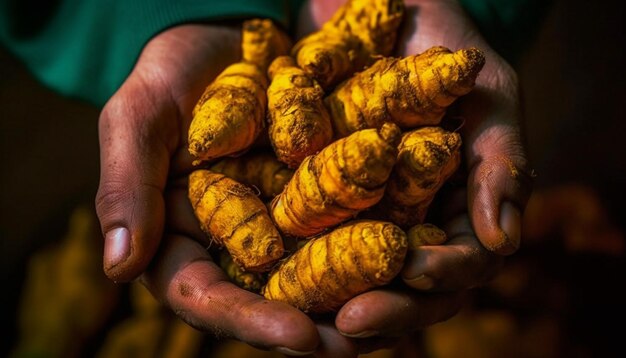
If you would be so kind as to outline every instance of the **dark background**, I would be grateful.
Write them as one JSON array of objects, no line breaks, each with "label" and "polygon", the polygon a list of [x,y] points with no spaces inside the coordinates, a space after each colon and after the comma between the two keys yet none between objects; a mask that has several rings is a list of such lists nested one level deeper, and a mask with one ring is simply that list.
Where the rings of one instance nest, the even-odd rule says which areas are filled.
[{"label": "dark background", "polygon": [[[477,291],[471,312],[510,311],[519,332],[531,330],[536,319],[548,319],[549,335],[536,334],[537,343],[551,348],[531,356],[617,356],[620,346],[624,296],[616,291],[624,286],[624,216],[622,207],[626,197],[626,120],[624,3],[620,1],[574,1],[558,0],[549,11],[535,39],[517,65],[522,87],[528,151],[536,175],[536,192],[522,249],[508,263],[503,274],[492,286]],[[4,333],[0,343],[0,356],[8,351],[16,340],[16,313],[28,259],[32,253],[55,242],[65,232],[69,213],[79,204],[92,204],[98,181],[97,109],[86,104],[59,96],[38,84],[15,58],[0,48],[0,272],[3,290],[0,312]],[[507,342],[506,349],[520,350],[528,338],[518,337]],[[589,218],[590,200],[600,208],[593,212],[604,219]],[[502,291],[507,279],[518,284],[516,290]],[[618,327],[617,331],[608,327],[612,323]]]}]

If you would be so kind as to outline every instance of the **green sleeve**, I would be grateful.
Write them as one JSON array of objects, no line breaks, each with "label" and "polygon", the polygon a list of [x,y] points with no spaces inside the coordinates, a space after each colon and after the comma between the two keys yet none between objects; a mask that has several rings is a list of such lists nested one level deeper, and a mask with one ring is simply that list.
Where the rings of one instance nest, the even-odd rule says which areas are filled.
[{"label": "green sleeve", "polygon": [[475,22],[483,35],[494,49],[509,61],[515,63],[535,36],[546,13],[552,1],[548,0],[460,0],[462,5]]},{"label": "green sleeve", "polygon": [[[122,83],[131,70],[142,48],[151,37],[169,27],[186,22],[219,20],[252,17],[269,17],[288,27],[302,0],[180,0],[176,1],[158,0],[54,0],[46,1],[24,0],[2,0],[0,4],[0,43],[25,63],[29,70],[43,83],[62,94],[86,100],[97,105],[103,105]],[[460,0],[464,7],[474,19],[489,42],[508,59],[514,62],[532,36],[549,1],[539,0]]]},{"label": "green sleeve", "polygon": [[[60,1],[6,0],[0,2],[0,43],[25,63],[28,69],[43,83],[62,94],[86,100],[97,105],[103,105],[121,84],[130,72],[144,45],[154,35],[171,26],[186,22],[232,19],[250,17],[268,17],[289,27],[289,18],[297,1],[283,0],[180,0],[176,1],[158,0],[68,0]],[[36,4],[45,8],[32,7],[27,4]]]}]

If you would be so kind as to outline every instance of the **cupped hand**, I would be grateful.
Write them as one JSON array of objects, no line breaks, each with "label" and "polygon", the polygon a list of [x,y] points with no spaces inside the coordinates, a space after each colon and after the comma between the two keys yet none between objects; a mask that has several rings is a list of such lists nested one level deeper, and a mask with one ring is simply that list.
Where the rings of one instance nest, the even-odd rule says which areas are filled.
[{"label": "cupped hand", "polygon": [[467,184],[467,199],[471,224],[478,238],[486,249],[502,255],[513,254],[520,246],[521,230],[521,215],[530,194],[532,183],[521,135],[521,116],[517,77],[512,67],[489,46],[471,22],[458,2],[454,0],[433,1],[423,0],[407,0],[407,24],[399,46],[400,56],[419,53],[434,45],[441,45],[454,49],[477,47],[485,53],[486,63],[477,80],[473,92],[459,99],[450,112],[464,120],[461,132],[464,142],[465,164],[469,173]]},{"label": "cupped hand", "polygon": [[192,160],[187,150],[187,135],[193,107],[208,83],[226,66],[240,58],[240,31],[238,27],[191,24],[171,28],[154,37],[145,47],[132,72],[102,111],[99,124],[101,175],[96,201],[97,211],[105,237],[104,270],[111,279],[122,282],[133,280],[141,275],[141,280],[157,298],[173,309],[179,316],[192,325],[222,336],[230,336],[255,345],[289,353],[312,352],[319,343],[319,335],[313,322],[303,313],[284,304],[267,301],[230,283],[220,268],[214,263],[202,243],[208,245],[205,235],[200,230],[187,199],[186,178],[192,168]]},{"label": "cupped hand", "polygon": [[[456,1],[407,0],[407,20],[398,55],[416,54],[434,45],[443,45],[454,49],[476,45],[486,53],[487,62],[473,92],[459,101],[456,109],[465,122],[462,132],[465,143],[465,158],[469,172],[467,195],[463,195],[461,207],[470,206],[467,214],[460,213],[446,226],[451,239],[446,245],[419,250],[409,256],[403,274],[405,287],[376,290],[357,296],[341,308],[333,322],[313,322],[300,311],[279,303],[266,301],[229,283],[201,244],[203,236],[186,202],[185,184],[177,183],[192,167],[186,148],[186,137],[192,107],[206,85],[226,65],[238,57],[238,30],[202,25],[189,25],[172,28],[156,37],[147,45],[131,75],[103,110],[100,122],[101,161],[101,182],[97,200],[98,213],[105,236],[105,272],[116,281],[129,281],[146,271],[141,280],[155,296],[167,304],[191,325],[220,334],[234,337],[255,345],[295,354],[316,350],[318,356],[350,356],[387,345],[396,337],[451,317],[459,310],[465,290],[481,284],[497,271],[502,258],[495,254],[510,254],[519,247],[520,217],[530,190],[530,183],[520,135],[517,84],[514,72],[484,41],[466,18]],[[316,20],[322,21],[339,5],[316,0],[309,10]]]},{"label": "cupped hand", "polygon": [[[521,215],[530,194],[532,181],[522,141],[520,124],[521,120],[517,75],[510,65],[490,47],[467,16],[457,0],[404,0],[406,9],[405,19],[395,55],[406,56],[418,54],[433,46],[444,46],[456,51],[462,48],[477,47],[485,53],[486,63],[477,79],[475,88],[471,93],[459,99],[448,113],[463,119],[464,125],[461,129],[465,151],[464,161],[470,174],[467,180],[469,213],[472,226],[482,244],[489,250],[502,255],[512,254],[519,247],[521,232]],[[317,28],[330,17],[345,0],[318,0],[308,2],[302,11],[299,26],[299,35],[305,34]]]},{"label": "cupped hand", "polygon": [[[484,248],[473,232],[466,214],[461,213],[448,220],[444,228],[449,239],[444,245],[423,246],[408,252],[405,265],[399,276],[398,280],[388,287],[373,290],[357,296],[349,301],[340,309],[332,322],[317,322],[321,342],[315,354],[321,357],[351,357],[378,349],[391,347],[401,338],[416,331],[446,320],[456,315],[466,301],[469,289],[482,285],[491,279],[501,265],[504,258]],[[458,198],[465,200],[457,194],[453,194]]]},{"label": "cupped hand", "polygon": [[[441,201],[446,208],[444,225],[450,241],[441,246],[426,246],[409,253],[405,266],[401,275],[405,286],[374,290],[356,297],[343,306],[333,322],[325,323],[319,331],[322,342],[318,350],[319,355],[333,356],[332,352],[348,356],[389,345],[397,337],[449,318],[458,312],[468,289],[484,284],[497,273],[503,261],[503,255],[510,255],[519,248],[521,233],[521,215],[531,191],[531,178],[522,141],[520,125],[521,118],[517,78],[512,67],[488,45],[455,0],[405,0],[407,12],[396,55],[407,56],[420,53],[433,46],[440,45],[454,50],[476,46],[485,53],[486,63],[472,92],[458,100],[449,113],[462,119],[464,124],[460,130],[464,141],[464,163],[467,174],[467,189],[457,189]],[[333,0],[319,0],[309,3],[303,11],[300,33],[307,33],[328,19],[342,2]]]}]

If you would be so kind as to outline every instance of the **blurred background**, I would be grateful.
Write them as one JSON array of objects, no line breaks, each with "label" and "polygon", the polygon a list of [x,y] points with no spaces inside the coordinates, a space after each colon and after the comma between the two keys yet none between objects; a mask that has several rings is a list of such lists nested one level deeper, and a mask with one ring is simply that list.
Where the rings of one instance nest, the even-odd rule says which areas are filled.
[{"label": "blurred background", "polygon": [[[536,174],[535,191],[527,207],[521,251],[509,258],[502,272],[488,286],[474,290],[469,303],[461,313],[449,321],[427,329],[419,339],[406,343],[395,351],[378,352],[378,356],[467,357],[599,357],[624,356],[621,330],[626,299],[623,291],[626,271],[623,204],[626,198],[625,111],[624,3],[616,1],[595,2],[557,0],[547,12],[535,38],[516,66],[521,80],[528,150]],[[226,357],[270,355],[229,341],[214,341],[178,322],[138,286],[112,284],[101,273],[102,240],[92,207],[99,176],[97,134],[98,108],[59,96],[38,84],[19,62],[0,47],[0,261],[3,291],[0,308],[3,336],[0,340],[0,357],[12,352],[17,356],[156,356],[209,356]],[[409,345],[418,341],[419,349],[411,350]]]}]

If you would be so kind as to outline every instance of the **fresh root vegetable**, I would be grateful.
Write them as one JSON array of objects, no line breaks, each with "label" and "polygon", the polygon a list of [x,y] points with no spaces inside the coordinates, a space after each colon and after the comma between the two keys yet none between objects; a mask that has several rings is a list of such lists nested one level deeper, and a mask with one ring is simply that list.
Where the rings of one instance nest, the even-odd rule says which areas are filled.
[{"label": "fresh root vegetable", "polygon": [[434,225],[429,223],[425,223],[423,224],[418,224],[412,227],[406,232],[407,236],[409,250],[414,250],[422,246],[429,245],[439,245],[444,244],[447,240],[447,236],[445,232],[441,229]]},{"label": "fresh root vegetable", "polygon": [[261,271],[268,270],[283,254],[283,242],[277,230],[273,224],[265,206],[250,188],[231,179],[222,174],[218,174],[207,170],[196,170],[189,175],[189,199],[202,229],[206,233],[218,244],[225,246],[237,264],[247,271]]},{"label": "fresh root vegetable", "polygon": [[193,119],[188,133],[189,151],[196,159],[194,164],[220,157],[240,154],[249,148],[264,130],[267,102],[266,92],[268,83],[266,72],[268,66],[276,56],[287,54],[291,46],[290,39],[269,20],[261,19],[255,19],[244,22],[242,34],[242,61],[229,66],[208,86],[193,110]]},{"label": "fresh root vegetable", "polygon": [[253,153],[249,152],[241,156],[233,158],[224,158],[219,160],[209,168],[212,172],[221,173],[238,182],[257,189],[263,198],[270,199],[279,194],[293,175],[294,171],[281,162],[274,156],[268,153]]},{"label": "fresh root vegetable", "polygon": [[390,176],[384,196],[374,212],[392,221],[401,227],[406,228],[424,221],[428,208],[436,193],[444,183],[454,172],[460,164],[460,158],[461,136],[455,132],[449,132],[439,127],[424,127],[404,134],[398,149],[398,160]]},{"label": "fresh root vegetable", "polygon": [[[348,0],[320,30],[302,39],[291,50],[289,39],[269,20],[254,19],[243,23],[242,60],[224,70],[206,90],[194,109],[189,134],[189,151],[196,159],[195,163],[221,158],[207,169],[197,170],[189,176],[189,198],[202,230],[224,249],[219,263],[232,281],[245,289],[260,293],[268,299],[286,302],[306,312],[320,313],[334,311],[354,296],[392,280],[402,268],[407,250],[426,245],[440,245],[447,240],[446,234],[432,224],[423,224],[429,206],[438,190],[459,166],[461,135],[436,128],[451,103],[472,90],[485,61],[482,52],[474,47],[453,52],[445,47],[436,46],[421,54],[400,59],[390,57],[405,10],[403,0]],[[273,148],[274,155],[265,153],[242,153],[261,140]],[[299,243],[288,239],[286,249],[280,235],[290,239],[302,238]],[[360,214],[371,219],[346,222]],[[291,256],[281,261],[284,251],[294,251]],[[264,271],[273,270],[264,286]],[[258,196],[271,200],[266,207]]]},{"label": "fresh root vegetable", "polygon": [[402,268],[407,250],[407,236],[401,229],[390,223],[378,221],[353,221],[317,238],[312,239],[286,260],[282,261],[279,267],[271,273],[267,283],[262,290],[262,295],[267,299],[285,302],[306,312],[320,313],[334,311],[350,299],[359,294],[375,287],[386,284],[392,280]]},{"label": "fresh root vegetable", "polygon": [[242,55],[243,61],[257,65],[262,71],[266,71],[273,59],[279,56],[288,54],[292,46],[290,38],[282,31],[269,19],[253,19],[244,21],[242,33]]},{"label": "fresh root vegetable", "polygon": [[219,262],[220,266],[233,283],[246,290],[253,292],[259,292],[261,288],[265,283],[265,279],[263,275],[257,272],[247,272],[234,262],[230,254],[225,250],[220,251],[220,260]]},{"label": "fresh root vegetable", "polygon": [[459,97],[468,93],[473,89],[477,77],[485,62],[485,58],[481,51],[475,48],[464,49],[454,52],[444,47],[436,46],[418,55],[402,58],[382,58],[370,67],[339,85],[325,100],[331,114],[335,136],[342,137],[363,128],[379,128],[385,121],[392,121],[404,129],[427,125],[435,125],[440,122],[448,106]]},{"label": "fresh root vegetable", "polygon": [[316,155],[308,157],[304,160],[281,194],[271,202],[271,214],[277,226],[283,233],[298,237],[306,237],[317,234],[354,216],[359,212],[376,204],[381,198],[385,189],[385,185],[397,157],[397,146],[401,135],[400,128],[390,122],[379,129],[369,129],[357,132],[347,137],[333,142]]},{"label": "fresh root vegetable", "polygon": [[333,16],[320,30],[305,37],[295,44],[292,50],[292,54],[297,60],[298,65],[307,73],[311,75],[326,89],[330,88],[370,63],[378,56],[389,56],[394,48],[397,33],[404,14],[404,4],[402,0],[348,0]]},{"label": "fresh root vegetable", "polygon": [[273,147],[278,159],[292,168],[297,167],[305,157],[316,153],[330,143],[332,139],[332,128],[329,115],[323,101],[324,92],[317,82],[298,67],[293,59],[287,56],[283,56],[275,59],[268,70],[271,82],[267,91],[268,102],[269,136]]},{"label": "fresh root vegetable", "polygon": [[266,91],[268,81],[265,74],[254,64],[240,62],[229,66],[209,85],[193,110],[193,118],[188,133],[189,151],[197,159],[194,164],[224,156],[237,154],[243,152],[252,144],[262,131],[265,125],[265,112],[267,104]]}]

